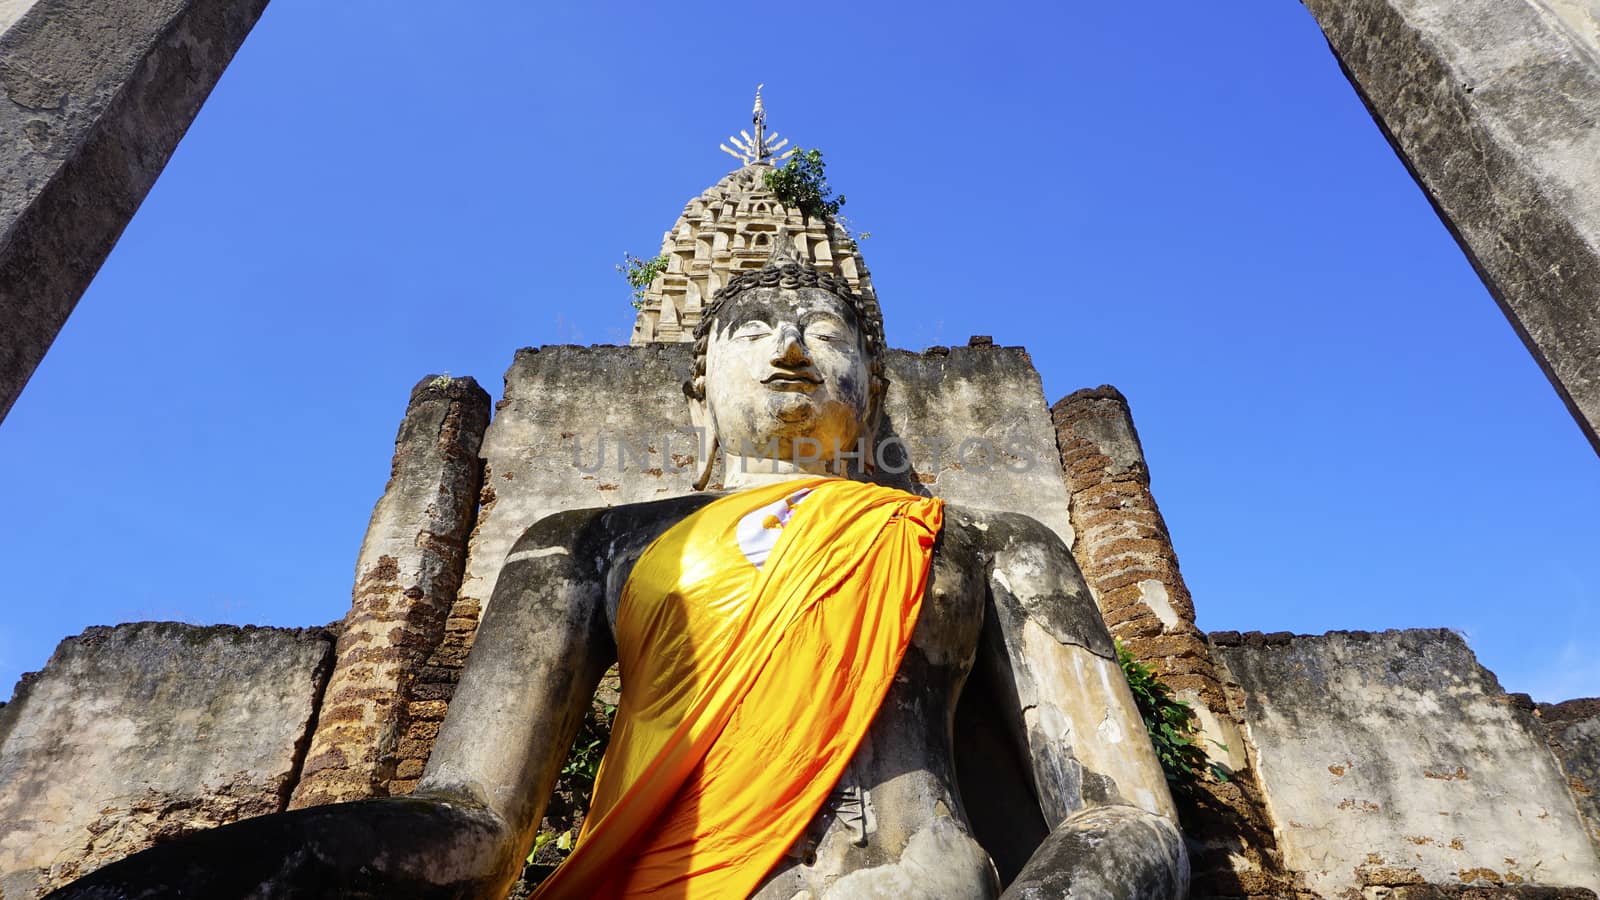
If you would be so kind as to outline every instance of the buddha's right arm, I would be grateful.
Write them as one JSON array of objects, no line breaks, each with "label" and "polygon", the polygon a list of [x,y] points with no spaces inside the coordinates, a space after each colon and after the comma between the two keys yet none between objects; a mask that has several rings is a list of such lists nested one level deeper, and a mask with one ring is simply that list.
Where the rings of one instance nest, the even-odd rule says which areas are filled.
[{"label": "buddha's right arm", "polygon": [[550,515],[529,529],[508,554],[478,629],[471,652],[415,796],[457,799],[485,806],[503,821],[517,853],[527,853],[562,765],[602,674],[614,658],[614,647],[604,620],[604,585],[598,555],[583,549],[595,539],[601,516],[599,510],[580,510]]}]

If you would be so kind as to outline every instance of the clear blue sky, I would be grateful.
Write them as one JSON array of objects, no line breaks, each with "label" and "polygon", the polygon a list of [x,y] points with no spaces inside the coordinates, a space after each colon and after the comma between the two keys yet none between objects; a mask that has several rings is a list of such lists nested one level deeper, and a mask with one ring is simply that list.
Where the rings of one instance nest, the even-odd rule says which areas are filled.
[{"label": "clear blue sky", "polygon": [[274,0],[0,430],[1,695],[22,671],[40,668],[59,639],[92,624],[148,619],[303,625],[341,618],[366,520],[383,487],[408,388],[426,373],[472,374],[496,397],[515,348],[529,344],[626,342],[633,314],[613,265],[625,250],[650,256],[684,204],[734,165],[716,145],[747,122],[753,85],[765,81],[771,126],[800,145],[822,147],[872,269],[893,345],[915,349],[983,334],[1030,348],[1051,401],[1079,387],[1115,383],[1129,398],[1203,628],[1301,631],[1424,626],[1458,627],[1507,687],[1547,700],[1600,694],[1600,663],[1585,650],[1600,632],[1600,462],[1348,86],[1309,15],[1293,0],[1183,6],[927,3],[826,9],[773,4],[542,4]]}]

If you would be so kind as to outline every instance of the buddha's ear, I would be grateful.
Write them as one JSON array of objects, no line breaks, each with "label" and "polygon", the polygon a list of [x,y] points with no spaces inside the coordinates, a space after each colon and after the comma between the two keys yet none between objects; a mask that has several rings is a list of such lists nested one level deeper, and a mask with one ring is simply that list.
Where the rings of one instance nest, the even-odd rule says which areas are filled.
[{"label": "buddha's ear", "polygon": [[693,486],[695,490],[704,490],[709,481],[719,450],[716,436],[715,419],[704,391],[702,380],[701,397],[697,398],[690,392],[688,399],[691,424],[700,440],[696,453],[696,470]]}]

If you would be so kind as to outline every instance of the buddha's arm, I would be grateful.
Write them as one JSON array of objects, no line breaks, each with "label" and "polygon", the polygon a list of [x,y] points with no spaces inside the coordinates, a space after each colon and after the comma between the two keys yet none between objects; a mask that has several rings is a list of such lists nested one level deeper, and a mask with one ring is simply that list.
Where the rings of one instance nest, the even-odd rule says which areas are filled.
[{"label": "buddha's arm", "polygon": [[995,683],[1014,689],[1007,720],[1032,762],[1035,787],[1047,822],[1058,822],[1085,803],[1126,803],[1170,817],[1173,809],[1163,776],[1116,658],[1113,642],[1069,551],[1055,534],[1035,520],[1021,515],[986,513],[981,527],[991,565],[989,583],[991,604],[986,618],[982,662],[1002,676]]},{"label": "buddha's arm", "polygon": [[1042,813],[1053,830],[1009,889],[1006,896],[1032,896],[1031,891],[1073,887],[1071,895],[1098,895],[1096,886],[1122,885],[1121,896],[1154,897],[1179,896],[1186,888],[1188,866],[1166,783],[1117,660],[1111,637],[1068,549],[1054,533],[1037,521],[1019,514],[971,514],[990,561],[988,609],[978,664],[987,666],[1015,740],[1025,749]]},{"label": "buddha's arm", "polygon": [[562,764],[601,676],[615,655],[603,613],[603,579],[597,554],[583,548],[595,538],[604,514],[598,510],[581,510],[551,515],[529,529],[509,553],[477,633],[468,661],[415,796],[458,799],[481,804],[500,818],[519,857],[527,853]]}]

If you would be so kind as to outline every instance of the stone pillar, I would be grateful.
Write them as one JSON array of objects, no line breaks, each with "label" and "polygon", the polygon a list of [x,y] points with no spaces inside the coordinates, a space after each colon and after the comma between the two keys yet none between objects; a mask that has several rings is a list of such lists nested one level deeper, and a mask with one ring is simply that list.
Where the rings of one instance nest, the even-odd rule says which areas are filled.
[{"label": "stone pillar", "polygon": [[267,0],[9,0],[0,4],[0,98],[0,163],[0,420],[9,409],[167,161],[212,88],[264,8]]},{"label": "stone pillar", "polygon": [[1176,798],[1192,845],[1196,896],[1282,896],[1285,889],[1275,855],[1275,843],[1250,772],[1250,765],[1207,641],[1196,625],[1193,601],[1181,575],[1168,531],[1150,489],[1149,473],[1126,400],[1113,386],[1076,391],[1052,407],[1062,463],[1068,482],[1075,557],[1114,637],[1193,708],[1209,754],[1233,773],[1227,783],[1204,783],[1200,796]]},{"label": "stone pillar", "polygon": [[481,480],[479,450],[490,416],[490,399],[472,378],[429,377],[417,383],[398,433],[390,480],[374,510],[357,563],[353,602],[337,646],[336,660],[300,781],[292,797],[291,808],[385,795],[396,778],[416,777],[404,768],[422,768],[407,740],[415,708],[431,702],[417,693],[429,680],[423,668],[447,632],[447,619],[462,578],[467,536],[474,523]]},{"label": "stone pillar", "polygon": [[1304,0],[1358,93],[1592,443],[1600,452],[1600,129],[1600,11],[1591,0]]}]

